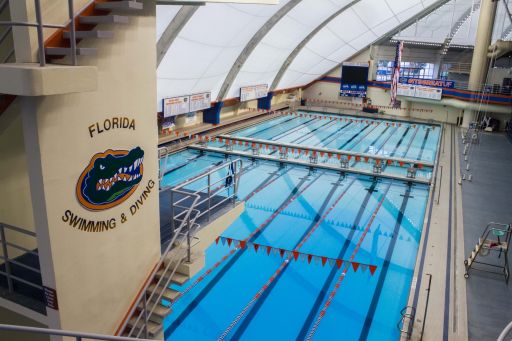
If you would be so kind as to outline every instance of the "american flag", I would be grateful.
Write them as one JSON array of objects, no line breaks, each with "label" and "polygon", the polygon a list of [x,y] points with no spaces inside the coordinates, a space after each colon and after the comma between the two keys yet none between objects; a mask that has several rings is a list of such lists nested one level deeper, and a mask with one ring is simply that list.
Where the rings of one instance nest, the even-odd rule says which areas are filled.
[{"label": "american flag", "polygon": [[402,58],[403,49],[404,45],[402,41],[399,41],[397,44],[396,54],[393,74],[391,88],[391,101],[390,105],[394,107],[396,107],[398,103],[397,102],[397,91],[400,75],[401,62]]}]

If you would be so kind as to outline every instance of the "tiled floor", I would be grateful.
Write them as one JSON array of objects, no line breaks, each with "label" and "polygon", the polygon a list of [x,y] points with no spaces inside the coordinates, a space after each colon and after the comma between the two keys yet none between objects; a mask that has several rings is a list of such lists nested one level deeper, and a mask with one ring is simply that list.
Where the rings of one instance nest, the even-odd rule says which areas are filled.
[{"label": "tiled floor", "polygon": [[[471,182],[464,181],[462,186],[464,229],[465,255],[469,254],[488,222],[512,223],[512,145],[503,134],[489,133],[483,133],[480,144],[473,146],[469,158],[473,178]],[[473,272],[467,282],[467,296],[469,335],[469,340],[496,340],[501,331],[512,319],[512,284],[506,285],[504,278],[481,272]],[[466,163],[461,155],[461,169],[465,171]],[[460,150],[463,150],[462,144]]]}]

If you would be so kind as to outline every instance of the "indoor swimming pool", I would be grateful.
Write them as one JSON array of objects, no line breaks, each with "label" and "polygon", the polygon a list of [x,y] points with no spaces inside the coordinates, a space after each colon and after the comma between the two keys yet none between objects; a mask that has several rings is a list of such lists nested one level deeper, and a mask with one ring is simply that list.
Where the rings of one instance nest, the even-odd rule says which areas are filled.
[{"label": "indoor swimming pool", "polygon": [[415,176],[427,183],[431,180],[433,166],[441,129],[436,125],[379,120],[357,117],[298,112],[297,115],[285,114],[255,125],[221,136],[221,140],[211,141],[199,148],[220,152],[227,150],[234,155],[247,156],[251,153],[271,157],[278,157],[282,151],[286,151],[286,158],[305,163],[311,158],[311,152],[315,153],[316,163],[337,168],[344,159],[348,169],[365,174],[372,174],[377,159],[380,164],[379,174],[406,178],[409,166],[415,168]]},{"label": "indoor swimming pool", "polygon": [[[429,192],[429,185],[385,178],[338,172],[256,159],[244,158],[244,166],[238,191],[238,199],[245,201],[245,210],[237,220],[223,232],[219,239],[206,250],[206,267],[183,285],[172,287],[183,294],[172,305],[172,313],[165,319],[165,339],[182,340],[252,340],[261,339],[280,340],[305,339],[332,340],[334,335],[343,335],[343,339],[394,340],[400,337],[396,326],[402,309],[407,305]],[[311,121],[307,118],[293,118],[284,116],[232,133],[241,136],[254,136],[264,139],[283,139],[291,142],[378,153],[392,153],[416,159],[434,160],[440,133],[408,124],[393,127],[383,124],[365,127],[334,127],[331,121]],[[160,161],[164,174],[161,184],[162,188],[176,185],[226,161],[225,154],[186,149]],[[369,129],[373,130],[357,143],[348,142],[352,136]],[[227,174],[216,174],[220,178]]]}]

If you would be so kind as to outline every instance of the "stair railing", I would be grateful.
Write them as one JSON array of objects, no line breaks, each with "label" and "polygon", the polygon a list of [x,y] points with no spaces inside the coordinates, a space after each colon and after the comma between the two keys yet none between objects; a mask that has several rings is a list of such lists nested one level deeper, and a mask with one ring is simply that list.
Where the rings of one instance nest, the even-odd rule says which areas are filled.
[{"label": "stair railing", "polygon": [[[73,0],[67,0],[68,4],[68,8],[69,22],[63,25],[49,24],[43,24],[41,5],[41,0],[34,0],[36,22],[16,21],[0,21],[0,26],[8,26],[12,29],[13,26],[28,27],[35,27],[37,30],[38,54],[39,66],[44,67],[46,63],[43,29],[48,28],[65,29],[69,23],[70,34],[71,56],[71,65],[77,65],[77,56],[76,37],[75,22],[76,16],[74,10]],[[5,39],[2,34],[1,38]]]},{"label": "stair railing", "polygon": [[[133,338],[116,336],[105,335],[92,333],[87,333],[56,329],[43,328],[13,325],[0,324],[0,331],[5,331],[18,332],[21,334],[29,333],[32,334],[41,334],[51,336],[62,336],[73,337],[76,341],[80,341],[86,339],[98,340],[111,341],[133,341],[138,339]],[[150,341],[148,338],[142,341]]]},{"label": "stair railing", "polygon": [[[197,213],[191,218],[193,212],[196,212],[195,207],[197,203],[200,199],[200,195],[192,195],[195,197],[189,209],[186,213],[185,218],[177,229],[171,241],[162,255],[157,265],[154,269],[149,279],[138,297],[121,329],[123,331],[126,329],[131,318],[136,315],[136,310],[139,309],[136,320],[132,323],[132,328],[127,334],[128,337],[135,336],[137,339],[144,330],[146,339],[149,335],[148,326],[148,322],[150,317],[162,298],[165,291],[169,285],[173,276],[185,258],[184,249],[175,245],[177,237],[181,235],[182,231],[186,227],[189,232],[194,225]],[[148,296],[147,292],[149,287],[156,279],[156,274],[164,265],[164,270],[162,275],[158,280],[154,288]],[[143,326],[134,334],[142,318]],[[168,277],[167,275],[172,265],[173,266]],[[139,307],[142,302],[143,306],[141,310]]]},{"label": "stair railing", "polygon": [[36,235],[34,232],[4,223],[0,223],[0,240],[2,255],[0,255],[0,259],[3,260],[5,271],[0,270],[0,277],[5,275],[9,293],[13,293],[15,290],[14,282],[19,282],[39,290],[43,291],[44,287],[36,283],[30,282],[13,274],[11,266],[14,265],[28,270],[41,275],[41,270],[18,261],[9,255],[9,250],[16,250],[20,251],[24,254],[31,254],[39,258],[37,251],[28,249],[27,247],[18,243],[8,240],[6,231],[8,231],[12,234],[19,234],[36,239]]},{"label": "stair railing", "polygon": [[[127,336],[140,337],[143,332],[146,338],[149,336],[148,324],[149,319],[157,307],[177,270],[182,263],[191,261],[191,251],[195,244],[191,242],[200,227],[195,220],[207,213],[210,220],[211,210],[228,200],[236,201],[239,181],[244,164],[240,158],[210,169],[207,173],[201,174],[175,187],[169,189],[171,193],[171,227],[173,235],[170,241],[144,287],[141,291],[120,330],[125,333],[131,323],[131,330],[127,331]],[[211,206],[211,196],[223,190],[218,188],[212,191],[212,187],[216,185],[223,182],[222,188],[233,188],[233,192],[215,205]],[[184,188],[203,179],[207,179],[208,185],[204,188],[192,192]],[[212,183],[211,178],[212,174],[216,173],[226,168],[232,172]],[[208,202],[206,210],[201,211],[195,207]],[[202,200],[200,193],[206,190],[208,194],[207,198]],[[232,177],[232,182],[228,185],[223,183],[228,177]],[[163,266],[163,272],[157,281],[156,276]],[[177,194],[183,195],[181,199],[173,202]],[[192,199],[191,205],[185,206],[184,201]],[[179,213],[175,214],[175,207],[184,210]],[[148,293],[148,288],[156,282],[152,291]],[[175,230],[174,225],[175,220],[180,223]],[[134,321],[130,323],[132,317],[137,317]]]}]

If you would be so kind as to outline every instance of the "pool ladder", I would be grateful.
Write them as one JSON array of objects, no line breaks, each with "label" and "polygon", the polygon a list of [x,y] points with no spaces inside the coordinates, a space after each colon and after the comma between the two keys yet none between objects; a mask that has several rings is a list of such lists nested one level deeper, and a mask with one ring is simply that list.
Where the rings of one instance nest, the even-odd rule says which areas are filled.
[{"label": "pool ladder", "polygon": [[406,306],[400,312],[401,316],[400,320],[397,322],[397,328],[400,332],[401,334],[406,336],[407,340],[411,337],[413,328],[414,321],[416,313],[416,308],[412,306]]}]

